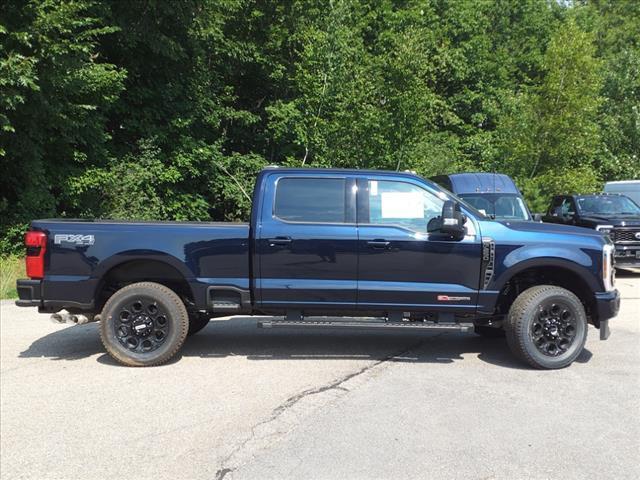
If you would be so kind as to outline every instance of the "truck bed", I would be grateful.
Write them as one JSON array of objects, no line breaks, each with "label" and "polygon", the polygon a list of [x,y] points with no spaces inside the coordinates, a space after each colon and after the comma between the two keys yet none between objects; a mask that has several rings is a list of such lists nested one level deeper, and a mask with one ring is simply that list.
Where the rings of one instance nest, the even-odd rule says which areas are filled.
[{"label": "truck bed", "polygon": [[248,223],[215,222],[167,222],[88,220],[45,220],[32,221],[31,229],[45,232],[48,237],[47,245],[48,257],[45,276],[42,283],[42,298],[56,302],[71,299],[80,304],[78,308],[85,308],[93,302],[100,282],[112,270],[129,262],[155,261],[171,267],[181,274],[189,284],[199,307],[205,308],[206,290],[210,285],[228,285],[244,290],[249,290],[249,236],[250,228]]}]

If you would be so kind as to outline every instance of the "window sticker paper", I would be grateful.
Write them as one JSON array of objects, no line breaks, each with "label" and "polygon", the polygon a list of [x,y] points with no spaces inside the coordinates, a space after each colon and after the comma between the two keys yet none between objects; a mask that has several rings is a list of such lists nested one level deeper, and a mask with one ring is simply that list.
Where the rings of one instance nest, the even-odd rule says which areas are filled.
[{"label": "window sticker paper", "polygon": [[422,195],[418,192],[381,192],[381,214],[382,218],[404,219],[415,219],[424,218],[424,204]]}]

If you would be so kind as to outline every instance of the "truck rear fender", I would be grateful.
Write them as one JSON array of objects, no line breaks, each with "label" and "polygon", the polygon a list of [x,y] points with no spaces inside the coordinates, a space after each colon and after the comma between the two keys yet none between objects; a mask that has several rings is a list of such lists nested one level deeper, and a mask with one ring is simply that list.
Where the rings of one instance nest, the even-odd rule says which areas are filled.
[{"label": "truck rear fender", "polygon": [[[171,289],[190,302],[195,302],[196,296],[192,286],[196,283],[193,275],[186,267],[184,263],[171,255],[162,252],[152,251],[145,251],[140,259],[141,252],[124,252],[102,261],[92,274],[98,281],[94,297],[98,302],[96,306],[100,308],[115,291],[125,285],[142,281],[153,281],[164,285]],[[136,255],[136,259],[127,259],[128,255]]]}]

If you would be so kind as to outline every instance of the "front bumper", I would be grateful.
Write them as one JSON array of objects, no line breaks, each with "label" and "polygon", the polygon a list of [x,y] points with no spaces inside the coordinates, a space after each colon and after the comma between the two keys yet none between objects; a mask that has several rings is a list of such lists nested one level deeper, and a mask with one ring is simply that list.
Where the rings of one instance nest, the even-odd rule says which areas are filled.
[{"label": "front bumper", "polygon": [[626,267],[630,268],[632,267],[636,268],[640,267],[640,258],[626,257],[621,257],[615,256],[615,267],[624,269]]},{"label": "front bumper", "polygon": [[615,243],[615,257],[616,267],[622,268],[627,267],[640,267],[640,244],[627,244]]},{"label": "front bumper", "polygon": [[17,291],[19,299],[15,302],[17,306],[24,307],[40,307],[42,304],[42,281],[40,280],[21,279],[17,281]]},{"label": "front bumper", "polygon": [[609,320],[618,314],[620,306],[620,296],[619,291],[616,289],[609,292],[599,292],[595,294],[597,311],[600,333],[600,340],[606,340],[610,334],[609,323],[608,325]]}]

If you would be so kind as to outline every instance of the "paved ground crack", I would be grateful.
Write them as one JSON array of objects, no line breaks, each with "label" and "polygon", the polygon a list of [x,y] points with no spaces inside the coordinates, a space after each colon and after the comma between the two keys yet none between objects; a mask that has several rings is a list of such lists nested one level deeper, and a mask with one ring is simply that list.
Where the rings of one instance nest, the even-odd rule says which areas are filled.
[{"label": "paved ground crack", "polygon": [[222,480],[227,474],[232,472],[234,470],[229,468],[228,468],[224,468],[219,470],[216,472],[216,480]]},{"label": "paved ground crack", "polygon": [[323,386],[305,390],[289,398],[273,410],[271,415],[266,419],[258,423],[251,428],[251,435],[232,450],[221,462],[221,468],[217,470],[215,480],[223,480],[226,475],[234,471],[237,467],[232,468],[227,466],[231,460],[241,452],[248,443],[256,438],[256,430],[265,425],[274,422],[283,414],[305,398],[332,390],[338,390],[346,392],[350,391],[342,385],[350,380],[364,374],[377,367],[395,358],[404,356],[410,352],[419,348],[427,341],[442,334],[429,337],[399,351],[397,351],[353,372],[343,376],[332,382]]},{"label": "paved ground crack", "polygon": [[280,415],[288,409],[292,407],[301,400],[309,396],[319,394],[331,390],[339,389],[344,391],[348,390],[341,386],[341,385],[350,380],[363,374],[376,367],[397,357],[402,356],[420,347],[423,341],[402,350],[385,357],[356,371],[342,377],[327,385],[306,390],[289,398],[282,404],[273,410],[271,420],[275,420]]}]

